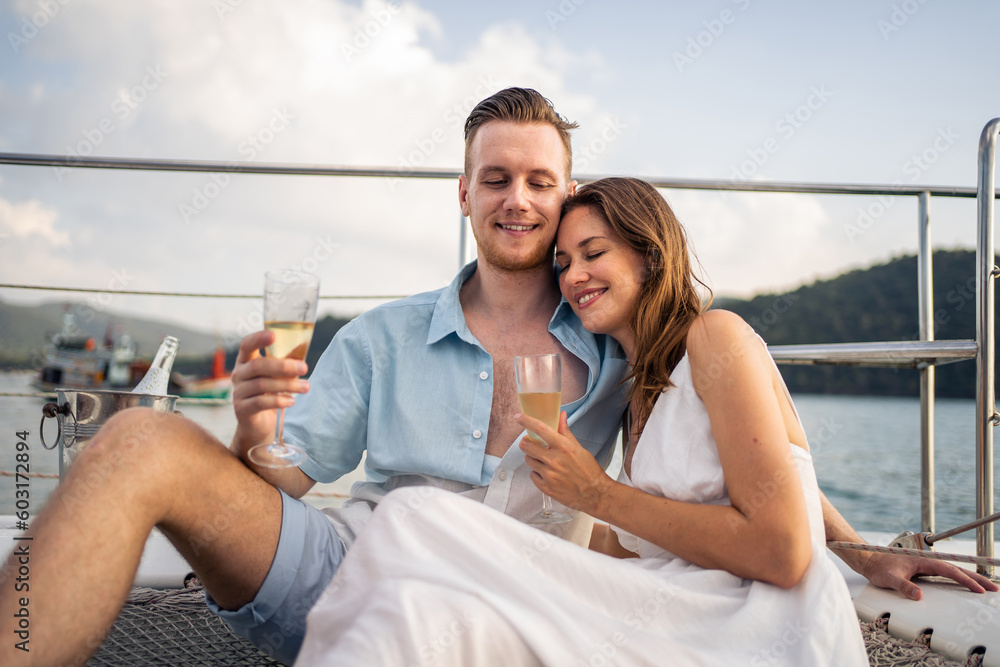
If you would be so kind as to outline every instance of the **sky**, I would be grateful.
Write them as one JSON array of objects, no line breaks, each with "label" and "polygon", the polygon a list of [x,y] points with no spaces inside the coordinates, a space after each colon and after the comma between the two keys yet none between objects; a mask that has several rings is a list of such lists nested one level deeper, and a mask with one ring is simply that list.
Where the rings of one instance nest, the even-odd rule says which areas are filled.
[{"label": "sky", "polygon": [[[984,125],[1000,113],[999,3],[986,0],[847,0],[837,3],[749,0],[639,2],[600,0],[509,0],[505,2],[294,0],[3,0],[0,4],[0,152],[382,167],[462,168],[462,122],[474,103],[508,85],[535,87],[581,127],[574,134],[574,176],[619,175],[658,178],[975,186],[978,141]],[[260,294],[265,270],[300,265],[320,274],[323,296],[406,295],[445,286],[458,268],[460,216],[456,181],[137,172],[1,165],[0,170],[0,283],[236,294]],[[662,190],[682,221],[715,294],[742,297],[785,289],[916,251],[916,199]],[[19,303],[81,299],[98,315],[115,312],[169,319],[232,339],[260,323],[256,301],[47,293],[0,288],[0,300]],[[975,247],[975,200],[931,201],[932,241],[938,248]],[[323,300],[320,313],[352,314],[378,301]]]}]

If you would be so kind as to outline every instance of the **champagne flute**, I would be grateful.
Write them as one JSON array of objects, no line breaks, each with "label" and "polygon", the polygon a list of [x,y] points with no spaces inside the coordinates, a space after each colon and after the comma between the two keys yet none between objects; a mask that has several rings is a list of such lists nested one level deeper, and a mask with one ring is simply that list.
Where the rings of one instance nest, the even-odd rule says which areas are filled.
[{"label": "champagne flute", "polygon": [[[561,358],[559,354],[541,354],[543,355],[516,356],[514,360],[516,385],[522,412],[544,422],[553,429],[558,429],[561,404]],[[552,500],[543,493],[543,509],[528,520],[529,525],[551,525],[572,521],[572,516],[552,510]],[[541,442],[541,438],[529,430],[528,435],[531,439]]]},{"label": "champagne flute", "polygon": [[[293,270],[267,272],[265,276],[263,317],[265,329],[274,333],[274,342],[265,348],[267,357],[305,360],[314,330],[319,290],[319,279],[315,275]],[[270,468],[285,468],[297,466],[305,460],[306,454],[301,448],[282,442],[284,409],[278,407],[274,442],[253,447],[248,452],[249,459],[257,465]]]}]

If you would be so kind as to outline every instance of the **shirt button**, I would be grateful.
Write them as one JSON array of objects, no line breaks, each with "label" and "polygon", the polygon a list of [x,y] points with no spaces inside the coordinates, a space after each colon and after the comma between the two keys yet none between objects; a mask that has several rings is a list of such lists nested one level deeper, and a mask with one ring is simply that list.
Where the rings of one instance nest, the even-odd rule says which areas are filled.
[{"label": "shirt button", "polygon": [[482,432],[478,429],[473,431],[473,437],[477,439],[481,437],[482,436]]},{"label": "shirt button", "polygon": [[505,480],[507,476],[507,472],[505,470],[501,470],[498,476],[501,481]]},{"label": "shirt button", "polygon": [[489,375],[488,372],[484,371],[482,372],[481,372],[479,377],[483,380],[484,380],[488,379]]}]

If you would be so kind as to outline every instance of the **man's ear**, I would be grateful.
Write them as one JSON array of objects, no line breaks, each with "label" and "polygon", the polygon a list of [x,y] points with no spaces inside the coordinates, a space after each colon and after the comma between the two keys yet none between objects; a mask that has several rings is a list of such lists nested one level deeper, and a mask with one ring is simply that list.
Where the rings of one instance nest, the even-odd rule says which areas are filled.
[{"label": "man's ear", "polygon": [[577,180],[571,180],[568,184],[567,192],[567,196],[571,196],[575,195],[578,184]]},{"label": "man's ear", "polygon": [[462,215],[469,218],[470,212],[470,208],[468,202],[468,179],[464,174],[459,176],[459,199]]}]

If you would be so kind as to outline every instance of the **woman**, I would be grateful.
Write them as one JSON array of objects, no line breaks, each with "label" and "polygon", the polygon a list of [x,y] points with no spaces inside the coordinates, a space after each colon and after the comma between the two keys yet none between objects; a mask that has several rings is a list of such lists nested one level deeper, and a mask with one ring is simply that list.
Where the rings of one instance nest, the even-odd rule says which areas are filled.
[{"label": "woman", "polygon": [[557,239],[560,290],[588,330],[618,339],[632,367],[624,466],[618,481],[611,479],[568,430],[564,412],[557,431],[523,414],[519,423],[545,440],[544,444],[525,438],[520,444],[539,490],[614,527],[597,524],[589,552],[548,536],[475,503],[438,490],[406,489],[389,494],[362,537],[379,531],[377,546],[358,553],[362,539],[352,547],[355,569],[372,568],[367,588],[341,572],[313,610],[300,663],[311,664],[335,658],[351,664],[635,664],[868,665],[867,658],[845,583],[825,552],[819,497],[805,436],[783,383],[762,342],[738,316],[724,311],[705,312],[693,278],[683,230],[659,192],[640,180],[614,178],[587,185],[566,203]]},{"label": "woman", "polygon": [[[644,556],[666,551],[697,564],[785,587],[793,587],[806,571],[811,559],[809,524],[795,459],[808,458],[806,439],[781,378],[761,339],[737,315],[723,311],[702,312],[702,297],[695,288],[684,233],[666,202],[652,186],[634,179],[605,179],[585,188],[565,205],[556,254],[561,291],[589,331],[608,334],[618,340],[630,361],[632,383],[627,418],[629,425],[621,482],[612,481],[564,428],[547,434],[548,447],[525,438],[522,445],[541,491],[618,528],[617,533],[599,532],[593,546],[612,555],[622,555],[621,533],[632,551]],[[715,498],[695,490],[691,475],[706,476]],[[641,451],[635,486],[629,481],[636,451]],[[530,430],[545,426],[524,415],[520,422]],[[639,444],[655,408],[656,415],[646,443]],[[727,489],[729,505],[704,504],[720,500]],[[670,476],[682,487],[668,492]],[[711,484],[723,473],[726,488]]]}]

